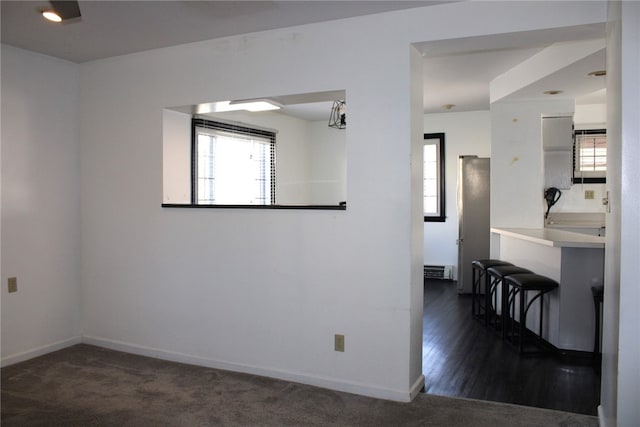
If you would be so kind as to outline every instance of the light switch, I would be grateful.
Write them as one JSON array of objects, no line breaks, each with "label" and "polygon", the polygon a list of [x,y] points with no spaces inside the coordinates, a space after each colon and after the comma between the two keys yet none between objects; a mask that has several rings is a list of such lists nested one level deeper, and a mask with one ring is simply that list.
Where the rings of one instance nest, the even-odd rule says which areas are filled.
[{"label": "light switch", "polygon": [[593,200],[595,197],[595,191],[593,190],[585,190],[584,197],[585,199],[589,200]]},{"label": "light switch", "polygon": [[10,293],[17,292],[17,277],[12,277],[8,278],[8,292]]}]

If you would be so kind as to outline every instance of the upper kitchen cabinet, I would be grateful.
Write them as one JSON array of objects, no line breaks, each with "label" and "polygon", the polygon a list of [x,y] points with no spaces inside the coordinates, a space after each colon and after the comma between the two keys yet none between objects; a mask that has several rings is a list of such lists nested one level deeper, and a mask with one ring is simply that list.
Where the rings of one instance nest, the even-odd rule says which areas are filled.
[{"label": "upper kitchen cabinet", "polygon": [[573,174],[573,116],[555,116],[551,117],[543,117],[542,122],[542,141],[544,157],[545,188],[554,187],[561,189],[567,189],[571,187]]},{"label": "upper kitchen cabinet", "polygon": [[568,116],[552,117],[543,117],[542,122],[542,127],[543,147],[544,151],[555,151],[559,150],[564,151],[571,151],[573,144],[573,115]]}]

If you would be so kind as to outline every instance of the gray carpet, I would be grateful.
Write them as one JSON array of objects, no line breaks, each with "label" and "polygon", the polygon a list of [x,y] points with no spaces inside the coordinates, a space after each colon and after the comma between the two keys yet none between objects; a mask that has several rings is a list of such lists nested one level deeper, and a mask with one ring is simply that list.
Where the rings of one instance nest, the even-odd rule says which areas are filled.
[{"label": "gray carpet", "polygon": [[406,404],[370,398],[274,379],[158,360],[87,345],[78,345],[2,369],[1,396],[1,420],[3,426],[206,426],[216,425],[237,426],[481,426],[598,426],[596,417],[521,406],[421,394],[411,403]]}]

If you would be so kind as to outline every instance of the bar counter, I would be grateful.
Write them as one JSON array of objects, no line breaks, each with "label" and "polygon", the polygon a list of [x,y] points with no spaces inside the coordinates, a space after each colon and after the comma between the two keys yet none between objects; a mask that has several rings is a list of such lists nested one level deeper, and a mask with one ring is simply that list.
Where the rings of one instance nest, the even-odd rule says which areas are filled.
[{"label": "bar counter", "polygon": [[[491,228],[492,233],[499,235],[499,259],[507,261],[558,281],[561,287],[545,296],[545,319],[543,327],[543,337],[560,350],[593,351],[594,341],[595,311],[591,291],[591,286],[604,284],[604,262],[605,238],[555,229]],[[537,319],[537,308],[532,307],[527,324],[532,331],[537,332],[538,328],[533,319]]]}]

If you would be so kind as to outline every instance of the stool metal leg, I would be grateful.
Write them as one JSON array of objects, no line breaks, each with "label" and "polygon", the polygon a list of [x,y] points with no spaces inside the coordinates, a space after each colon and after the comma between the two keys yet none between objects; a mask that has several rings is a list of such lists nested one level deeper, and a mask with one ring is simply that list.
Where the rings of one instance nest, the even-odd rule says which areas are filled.
[{"label": "stool metal leg", "polygon": [[526,320],[525,301],[526,293],[521,289],[519,290],[520,314],[519,321],[520,325],[519,340],[519,352],[522,353],[523,351],[523,343],[524,333],[526,329]]},{"label": "stool metal leg", "polygon": [[507,335],[507,329],[509,321],[508,319],[509,315],[508,292],[508,284],[504,278],[501,285],[502,286],[501,291],[502,292],[501,297],[502,303],[501,301],[502,319],[502,339],[506,339]]},{"label": "stool metal leg", "polygon": [[543,322],[544,304],[544,292],[540,292],[540,309],[539,328],[539,338],[542,339]]},{"label": "stool metal leg", "polygon": [[520,291],[521,295],[521,304],[526,302],[526,306],[523,312],[522,305],[520,310],[521,314],[520,321],[521,330],[520,339],[520,352],[524,351],[523,350],[523,339],[527,329],[526,326],[526,318],[529,310],[536,299],[540,299],[540,304],[539,325],[538,338],[542,341],[543,322],[544,314],[544,297],[545,291],[541,290],[530,299],[527,302],[526,296],[522,296],[525,292],[521,289]]},{"label": "stool metal leg", "polygon": [[[486,327],[487,319],[487,312],[486,303],[482,301],[486,299],[486,295],[481,294],[483,290],[482,285],[484,279],[486,281],[486,272],[476,268],[472,268],[472,317],[480,319],[479,318],[484,315],[484,322]],[[486,289],[486,282],[485,286]]]},{"label": "stool metal leg", "polygon": [[472,317],[475,318],[476,316],[476,308],[477,288],[477,269],[472,267]]},{"label": "stool metal leg", "polygon": [[599,327],[600,319],[600,311],[599,302],[594,299],[595,311],[596,317],[595,315],[595,320],[594,343],[594,357],[598,354],[599,350],[599,343],[600,339],[599,335],[600,325]]},{"label": "stool metal leg", "polygon": [[484,324],[486,328],[489,324],[489,319],[491,312],[491,305],[490,282],[490,278],[486,271],[484,273]]}]

